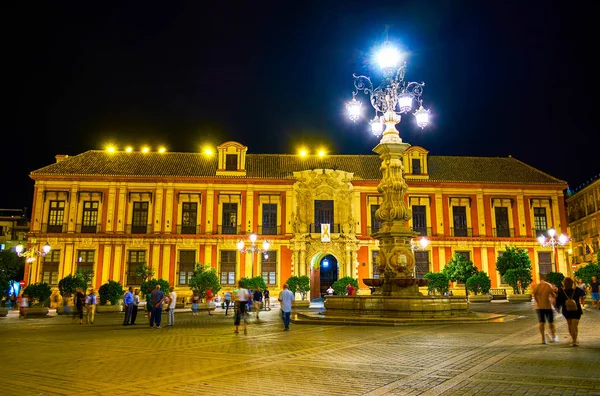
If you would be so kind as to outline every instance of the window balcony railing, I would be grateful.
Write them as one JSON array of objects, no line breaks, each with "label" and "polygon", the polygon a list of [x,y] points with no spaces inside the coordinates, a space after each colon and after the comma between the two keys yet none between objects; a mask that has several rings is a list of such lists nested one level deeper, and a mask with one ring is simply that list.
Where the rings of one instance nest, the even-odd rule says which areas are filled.
[{"label": "window balcony railing", "polygon": [[450,230],[451,236],[458,237],[472,237],[472,228],[450,228]]},{"label": "window balcony railing", "polygon": [[413,227],[413,231],[418,232],[419,234],[419,236],[433,236],[432,233],[432,228],[430,227]]},{"label": "window balcony railing", "polygon": [[149,234],[153,232],[153,228],[152,225],[127,225],[126,228],[126,233],[129,234]]},{"label": "window balcony railing", "polygon": [[76,227],[76,233],[101,233],[101,226],[100,224],[92,225],[87,225],[77,224]]},{"label": "window balcony railing", "polygon": [[281,226],[270,226],[260,225],[262,226],[258,226],[258,234],[261,235],[280,235],[281,233]]},{"label": "window balcony railing", "polygon": [[56,225],[52,224],[47,224],[43,223],[41,228],[41,232],[46,233],[65,233],[67,230],[67,224],[60,224]]},{"label": "window balcony railing", "polygon": [[515,236],[515,232],[514,228],[493,228],[493,235],[494,237],[505,238],[513,237]]},{"label": "window balcony railing", "polygon": [[[321,224],[311,223],[310,226],[310,233],[321,233]],[[330,224],[330,233],[339,233],[341,232],[340,228],[341,230],[340,224]]]},{"label": "window balcony railing", "polygon": [[199,225],[183,225],[179,224],[181,225],[177,225],[176,230],[177,234],[200,234],[201,232],[201,226]]},{"label": "window balcony railing", "polygon": [[218,225],[218,234],[227,235],[240,235],[241,233],[241,227],[236,225],[237,226],[225,225]]}]

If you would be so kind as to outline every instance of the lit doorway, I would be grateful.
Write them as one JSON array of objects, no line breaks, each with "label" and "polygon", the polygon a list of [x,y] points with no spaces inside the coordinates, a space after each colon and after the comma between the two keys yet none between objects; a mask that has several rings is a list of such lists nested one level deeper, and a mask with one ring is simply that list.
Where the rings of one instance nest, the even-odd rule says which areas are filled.
[{"label": "lit doorway", "polygon": [[338,280],[338,276],[339,270],[337,259],[332,255],[327,255],[321,259],[319,265],[319,285],[320,297],[327,293],[327,289],[332,286],[334,282]]}]

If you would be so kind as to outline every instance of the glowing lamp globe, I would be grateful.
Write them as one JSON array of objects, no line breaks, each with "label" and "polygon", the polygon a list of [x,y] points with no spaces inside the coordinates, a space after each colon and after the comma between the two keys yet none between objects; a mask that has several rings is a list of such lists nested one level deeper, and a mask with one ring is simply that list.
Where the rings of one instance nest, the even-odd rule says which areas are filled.
[{"label": "glowing lamp globe", "polygon": [[568,241],[568,237],[566,235],[562,234],[561,234],[558,239],[559,239],[559,243],[562,245],[566,244]]},{"label": "glowing lamp globe", "polygon": [[16,246],[15,245],[15,250],[17,254],[21,254],[23,252],[24,248],[24,246],[20,244]]},{"label": "glowing lamp globe", "polygon": [[51,245],[48,243],[47,243],[43,246],[42,250],[44,254],[48,254],[49,253],[51,249]]},{"label": "glowing lamp globe", "polygon": [[382,134],[383,130],[383,125],[379,117],[375,116],[375,117],[370,123],[371,129],[373,134],[378,137]]},{"label": "glowing lamp globe", "polygon": [[537,238],[539,243],[542,245],[546,244],[545,243],[545,238],[544,236],[540,236]]},{"label": "glowing lamp globe", "polygon": [[395,47],[388,43],[381,48],[376,57],[379,65],[384,73],[385,74],[394,72],[400,60],[400,52]]},{"label": "glowing lamp globe", "polygon": [[270,246],[270,242],[267,240],[266,239],[263,243],[263,250],[266,251],[268,250]]},{"label": "glowing lamp globe", "polygon": [[251,243],[254,244],[256,242],[257,236],[255,233],[251,233],[249,238],[250,238]]},{"label": "glowing lamp globe", "polygon": [[429,240],[427,238],[423,237],[419,242],[420,245],[422,249],[426,249],[427,248],[429,244]]},{"label": "glowing lamp globe", "polygon": [[362,103],[354,98],[346,104],[346,106],[350,120],[354,122],[358,119],[360,118]]},{"label": "glowing lamp globe", "polygon": [[424,128],[429,124],[429,115],[430,111],[423,108],[422,104],[419,109],[415,111],[414,115],[416,119],[417,125],[418,126],[423,129]]},{"label": "glowing lamp globe", "polygon": [[399,108],[401,113],[408,113],[412,108],[413,95],[409,93],[405,92],[399,96],[398,101]]},{"label": "glowing lamp globe", "polygon": [[551,237],[555,237],[556,233],[556,231],[552,228],[548,230],[548,235]]},{"label": "glowing lamp globe", "polygon": [[237,247],[239,251],[245,250],[244,249],[244,245],[245,245],[243,241],[240,239],[237,243]]}]

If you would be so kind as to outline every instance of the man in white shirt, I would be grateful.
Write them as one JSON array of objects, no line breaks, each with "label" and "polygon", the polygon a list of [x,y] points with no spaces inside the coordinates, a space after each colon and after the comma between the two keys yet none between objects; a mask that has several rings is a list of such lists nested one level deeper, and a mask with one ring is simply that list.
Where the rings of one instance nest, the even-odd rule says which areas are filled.
[{"label": "man in white shirt", "polygon": [[169,297],[168,318],[168,326],[173,326],[174,324],[174,311],[176,306],[177,296],[176,292],[174,291],[174,287],[170,287],[169,289],[170,293]]},{"label": "man in white shirt", "polygon": [[86,320],[86,324],[90,324],[89,323],[93,324],[94,322],[95,311],[97,303],[97,297],[94,289],[92,289],[86,298],[85,304],[87,311]]},{"label": "man in white shirt", "polygon": [[289,289],[288,285],[284,283],[284,289],[280,293],[278,300],[281,305],[282,314],[282,318],[284,325],[284,329],[285,331],[289,330],[290,319],[292,304],[294,300],[294,295]]}]

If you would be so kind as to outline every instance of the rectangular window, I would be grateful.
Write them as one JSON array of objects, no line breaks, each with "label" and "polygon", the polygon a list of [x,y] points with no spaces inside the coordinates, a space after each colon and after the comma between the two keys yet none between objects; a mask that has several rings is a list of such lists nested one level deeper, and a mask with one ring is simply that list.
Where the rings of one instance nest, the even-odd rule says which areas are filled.
[{"label": "rectangular window", "polygon": [[196,250],[183,250],[179,252],[179,285],[186,285],[189,283],[189,279],[193,276],[193,273],[195,268],[195,264]]},{"label": "rectangular window", "polygon": [[238,158],[237,154],[226,154],[226,159],[225,170],[230,171],[237,171],[238,169]]},{"label": "rectangular window", "polygon": [[548,229],[546,214],[546,208],[542,207],[535,207],[534,210],[534,219],[535,235],[536,237],[546,233]]},{"label": "rectangular window", "polygon": [[220,266],[220,272],[221,284],[226,285],[234,285],[236,277],[236,263],[237,251],[233,250],[224,250],[220,252],[221,259]]},{"label": "rectangular window", "polygon": [[94,262],[95,250],[78,250],[77,270],[89,270],[94,271]]},{"label": "rectangular window", "polygon": [[496,232],[496,237],[511,237],[510,232],[508,212],[508,207],[495,207],[494,210],[495,210]]},{"label": "rectangular window", "polygon": [[141,285],[144,279],[136,274],[136,269],[139,265],[146,264],[146,250],[129,250],[128,253],[127,278],[127,285]]},{"label": "rectangular window", "polygon": [[52,249],[44,258],[42,270],[42,282],[48,283],[50,285],[58,285],[58,275],[60,259],[60,250]]},{"label": "rectangular window", "polygon": [[223,221],[222,230],[222,234],[226,234],[233,235],[237,234],[237,203],[222,203],[222,217]]},{"label": "rectangular window", "polygon": [[412,174],[421,174],[421,160],[419,159],[412,159]]},{"label": "rectangular window", "polygon": [[267,285],[276,285],[277,275],[277,251],[268,251],[265,256],[263,253],[261,256],[261,270],[262,276],[264,280]]},{"label": "rectangular window", "polygon": [[538,252],[538,259],[539,271],[540,275],[544,275],[550,272],[552,272],[552,253],[550,252]]},{"label": "rectangular window", "polygon": [[380,205],[376,204],[378,205],[372,204],[374,205],[370,205],[371,223],[371,230],[369,234],[369,235],[373,233],[378,232],[381,227],[381,222],[379,222],[376,218],[376,212],[380,207]]},{"label": "rectangular window", "polygon": [[467,222],[466,207],[464,206],[453,206],[453,228],[454,236],[459,236],[464,237],[468,236],[467,226]]},{"label": "rectangular window", "polygon": [[423,278],[423,274],[424,275],[429,272],[430,268],[429,267],[429,251],[415,251],[415,272],[417,278]]},{"label": "rectangular window", "polygon": [[380,278],[380,274],[379,269],[376,263],[376,259],[378,255],[379,251],[374,250],[373,252],[372,250],[372,268],[373,278],[376,279]]},{"label": "rectangular window", "polygon": [[83,204],[83,210],[81,232],[84,233],[96,233],[97,229],[98,219],[98,211],[99,203],[96,201],[85,201]]},{"label": "rectangular window", "polygon": [[426,206],[422,205],[413,205],[412,208],[413,229],[415,232],[419,232],[420,236],[428,236],[427,229],[427,215]]},{"label": "rectangular window", "polygon": [[277,204],[268,204],[266,203],[262,205],[262,235],[277,235]]},{"label": "rectangular window", "polygon": [[315,216],[314,221],[317,231],[315,232],[320,232],[320,224],[330,224],[333,228],[334,220],[334,200],[314,200]]},{"label": "rectangular window", "polygon": [[187,202],[182,203],[182,217],[181,234],[196,234],[197,222],[197,203]]},{"label": "rectangular window", "polygon": [[52,233],[59,233],[63,232],[64,216],[65,201],[50,201],[48,220],[47,232]]},{"label": "rectangular window", "polygon": [[148,227],[148,218],[149,202],[133,202],[133,209],[132,228],[131,233],[138,234],[143,234],[147,233]]}]

